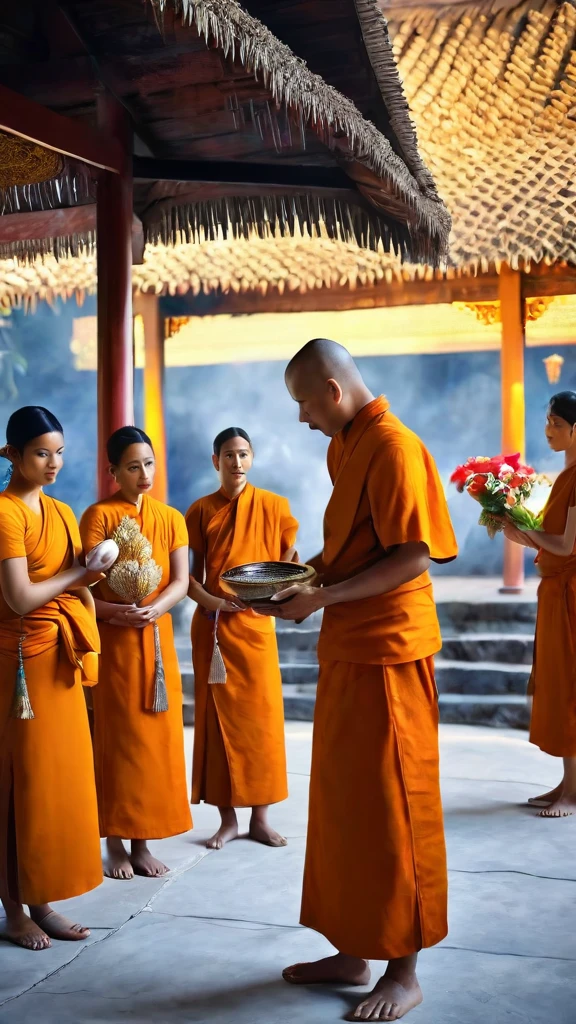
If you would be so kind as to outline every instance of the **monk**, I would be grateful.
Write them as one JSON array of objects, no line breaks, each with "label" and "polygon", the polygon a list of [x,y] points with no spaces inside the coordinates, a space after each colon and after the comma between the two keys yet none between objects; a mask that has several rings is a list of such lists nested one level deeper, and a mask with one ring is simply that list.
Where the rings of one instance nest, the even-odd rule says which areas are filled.
[{"label": "monk", "polygon": [[561,782],[549,792],[529,800],[530,805],[541,806],[540,816],[558,818],[576,813],[576,650],[574,637],[576,633],[576,392],[566,391],[553,396],[549,405],[546,424],[546,438],[552,451],[565,453],[565,468],[555,482],[546,506],[542,531],[524,531],[508,525],[504,531],[509,540],[538,550],[536,561],[541,580],[538,591],[538,604],[533,667],[529,687],[533,700],[529,740],[546,753],[563,759],[564,772]]},{"label": "monk", "polygon": [[[105,875],[118,879],[130,879],[135,873],[150,877],[162,876],[169,870],[148,848],[148,840],[164,838],[188,831],[192,825],[187,790],[184,745],[181,679],[169,611],[186,595],[188,584],[188,539],[183,515],[150,495],[155,473],[155,458],[150,438],[138,427],[126,426],[113,433],[106,446],[111,470],[119,489],[114,495],[90,507],[81,518],[80,531],[86,552],[105,539],[109,539],[124,517],[134,519],[141,533],[152,545],[152,557],[163,571],[159,587],[136,606],[128,604],[104,581],[94,589],[102,647],[100,685],[94,695],[94,750],[101,836],[106,837]],[[154,624],[158,624],[161,659],[165,676],[168,710],[157,710],[155,688],[157,661]],[[123,839],[131,840],[130,855],[124,847]]]},{"label": "monk", "polygon": [[[239,835],[235,807],[252,808],[249,836],[253,839],[275,848],[287,843],[268,823],[268,807],[287,798],[287,783],[282,686],[273,618],[260,616],[226,596],[220,585],[220,574],[227,569],[247,562],[297,559],[294,546],[299,523],[292,517],[287,499],[251,485],[247,478],[254,455],[249,435],[240,428],[230,428],[218,434],[213,445],[213,463],[222,485],[219,490],[193,503],[186,515],[192,562],[189,595],[198,605],[192,623],[192,641],[195,682],[195,730],[192,802],[206,801],[219,807],[222,824],[206,846],[217,850]],[[225,671],[225,685],[209,683],[216,636]]]},{"label": "monk", "polygon": [[290,588],[278,595],[277,617],[300,621],[319,609],[325,609],[319,644],[319,680],[315,710],[308,833],[300,923],[321,932],[339,952],[318,962],[288,967],[282,976],[292,984],[366,985],[370,979],[369,959],[388,960],[388,970],[346,1020],[399,1020],[423,999],[415,971],[418,950],[438,943],[447,934],[447,884],[438,759],[438,708],[432,656],[442,647],[428,569],[430,561],[446,562],[456,558],[457,547],[436,465],[420,440],[391,413],[387,399],[371,395],[349,353],[335,342],[317,338],[298,352],[286,369],[286,384],[300,411],[300,421],[332,438],[328,452],[328,466],[334,489],[325,513],[323,553],[312,560],[322,575],[322,587]]},{"label": "monk", "polygon": [[81,547],[77,524],[70,507],[44,494],[44,488],[54,483],[63,464],[64,442],[62,427],[54,415],[42,406],[22,407],[9,418],[6,445],[0,452],[11,464],[11,478],[0,499],[0,896],[6,915],[5,937],[26,949],[39,951],[51,947],[51,939],[84,940],[91,934],[87,928],[70,921],[52,909],[49,903],[78,896],[100,885],[102,878],[94,770],[87,712],[82,685],[93,686],[97,680],[99,640],[90,585],[102,578],[102,573],[87,571],[79,562]]}]

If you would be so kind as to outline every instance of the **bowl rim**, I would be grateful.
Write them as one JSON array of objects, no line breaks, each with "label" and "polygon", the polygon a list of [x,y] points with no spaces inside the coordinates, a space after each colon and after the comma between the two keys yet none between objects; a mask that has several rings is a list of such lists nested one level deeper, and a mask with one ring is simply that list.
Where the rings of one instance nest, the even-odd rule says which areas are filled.
[{"label": "bowl rim", "polygon": [[[228,574],[251,565],[266,564],[265,562],[251,562],[231,567],[220,575],[220,579],[225,582],[228,586],[253,587],[257,587],[261,588],[272,582],[290,584],[290,580],[264,581],[232,581],[228,578]],[[306,582],[316,575],[316,570],[311,566],[305,563],[294,563],[286,562],[285,565],[296,565],[307,571],[292,579],[292,584],[296,582],[301,583]],[[278,560],[270,560],[267,564],[283,564]]]}]

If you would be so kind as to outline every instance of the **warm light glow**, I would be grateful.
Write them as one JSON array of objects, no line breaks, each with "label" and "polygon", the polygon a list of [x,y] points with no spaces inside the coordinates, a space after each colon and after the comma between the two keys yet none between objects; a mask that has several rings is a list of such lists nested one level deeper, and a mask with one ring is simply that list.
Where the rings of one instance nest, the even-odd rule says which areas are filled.
[{"label": "warm light glow", "polygon": [[543,361],[546,371],[549,384],[556,384],[559,382],[561,374],[561,370],[564,363],[564,358],[557,354],[553,354],[543,359]]},{"label": "warm light glow", "polygon": [[[487,326],[476,319],[469,311],[450,304],[439,304],[330,312],[275,313],[202,317],[190,317],[175,335],[165,341],[165,358],[167,367],[276,360],[286,361],[310,338],[322,336],[341,341],[356,356],[423,354],[501,350],[501,325],[497,323]],[[576,343],[576,295],[557,297],[544,316],[526,324],[526,346],[556,346]],[[96,370],[97,334],[96,316],[75,318],[71,345],[76,369]],[[135,361],[138,368],[144,367],[144,345],[142,316],[137,315],[134,324]]]}]

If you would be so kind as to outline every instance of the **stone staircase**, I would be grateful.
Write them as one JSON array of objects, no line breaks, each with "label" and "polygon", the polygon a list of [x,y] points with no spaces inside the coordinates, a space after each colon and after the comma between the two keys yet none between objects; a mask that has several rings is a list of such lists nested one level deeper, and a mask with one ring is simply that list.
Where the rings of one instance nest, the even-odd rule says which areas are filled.
[{"label": "stone staircase", "polygon": [[[528,727],[529,713],[526,692],[532,658],[536,603],[534,583],[530,582],[526,593],[519,598],[499,595],[496,581],[481,580],[475,588],[473,580],[441,580],[435,582],[438,611],[443,635],[443,650],[436,660],[441,722],[520,728]],[[286,719],[310,721],[313,717],[318,670],[316,653],[321,617],[316,615],[300,625],[278,622],[277,634],[283,684]],[[186,724],[193,724],[193,677],[188,626],[191,607],[184,610],[176,624],[177,644],[184,685],[184,715]]]}]

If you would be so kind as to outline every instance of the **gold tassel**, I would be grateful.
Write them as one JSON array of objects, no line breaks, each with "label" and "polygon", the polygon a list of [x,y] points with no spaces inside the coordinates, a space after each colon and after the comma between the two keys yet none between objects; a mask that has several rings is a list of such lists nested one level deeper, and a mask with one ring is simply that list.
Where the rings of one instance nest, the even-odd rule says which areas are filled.
[{"label": "gold tassel", "polygon": [[154,712],[164,712],[168,710],[168,702],[166,686],[165,673],[163,665],[159,629],[158,625],[155,621],[153,625],[154,631],[155,665],[154,684],[154,696],[152,710]]},{"label": "gold tassel", "polygon": [[214,631],[214,647],[210,667],[208,679],[208,684],[225,684],[227,680],[226,669],[225,664],[220,649],[218,641],[217,632],[219,612],[216,612]]},{"label": "gold tassel", "polygon": [[35,718],[29,697],[26,680],[23,653],[23,643],[25,638],[25,634],[20,636],[18,644],[18,665],[13,700],[10,715],[14,718],[22,720],[31,720]]}]

